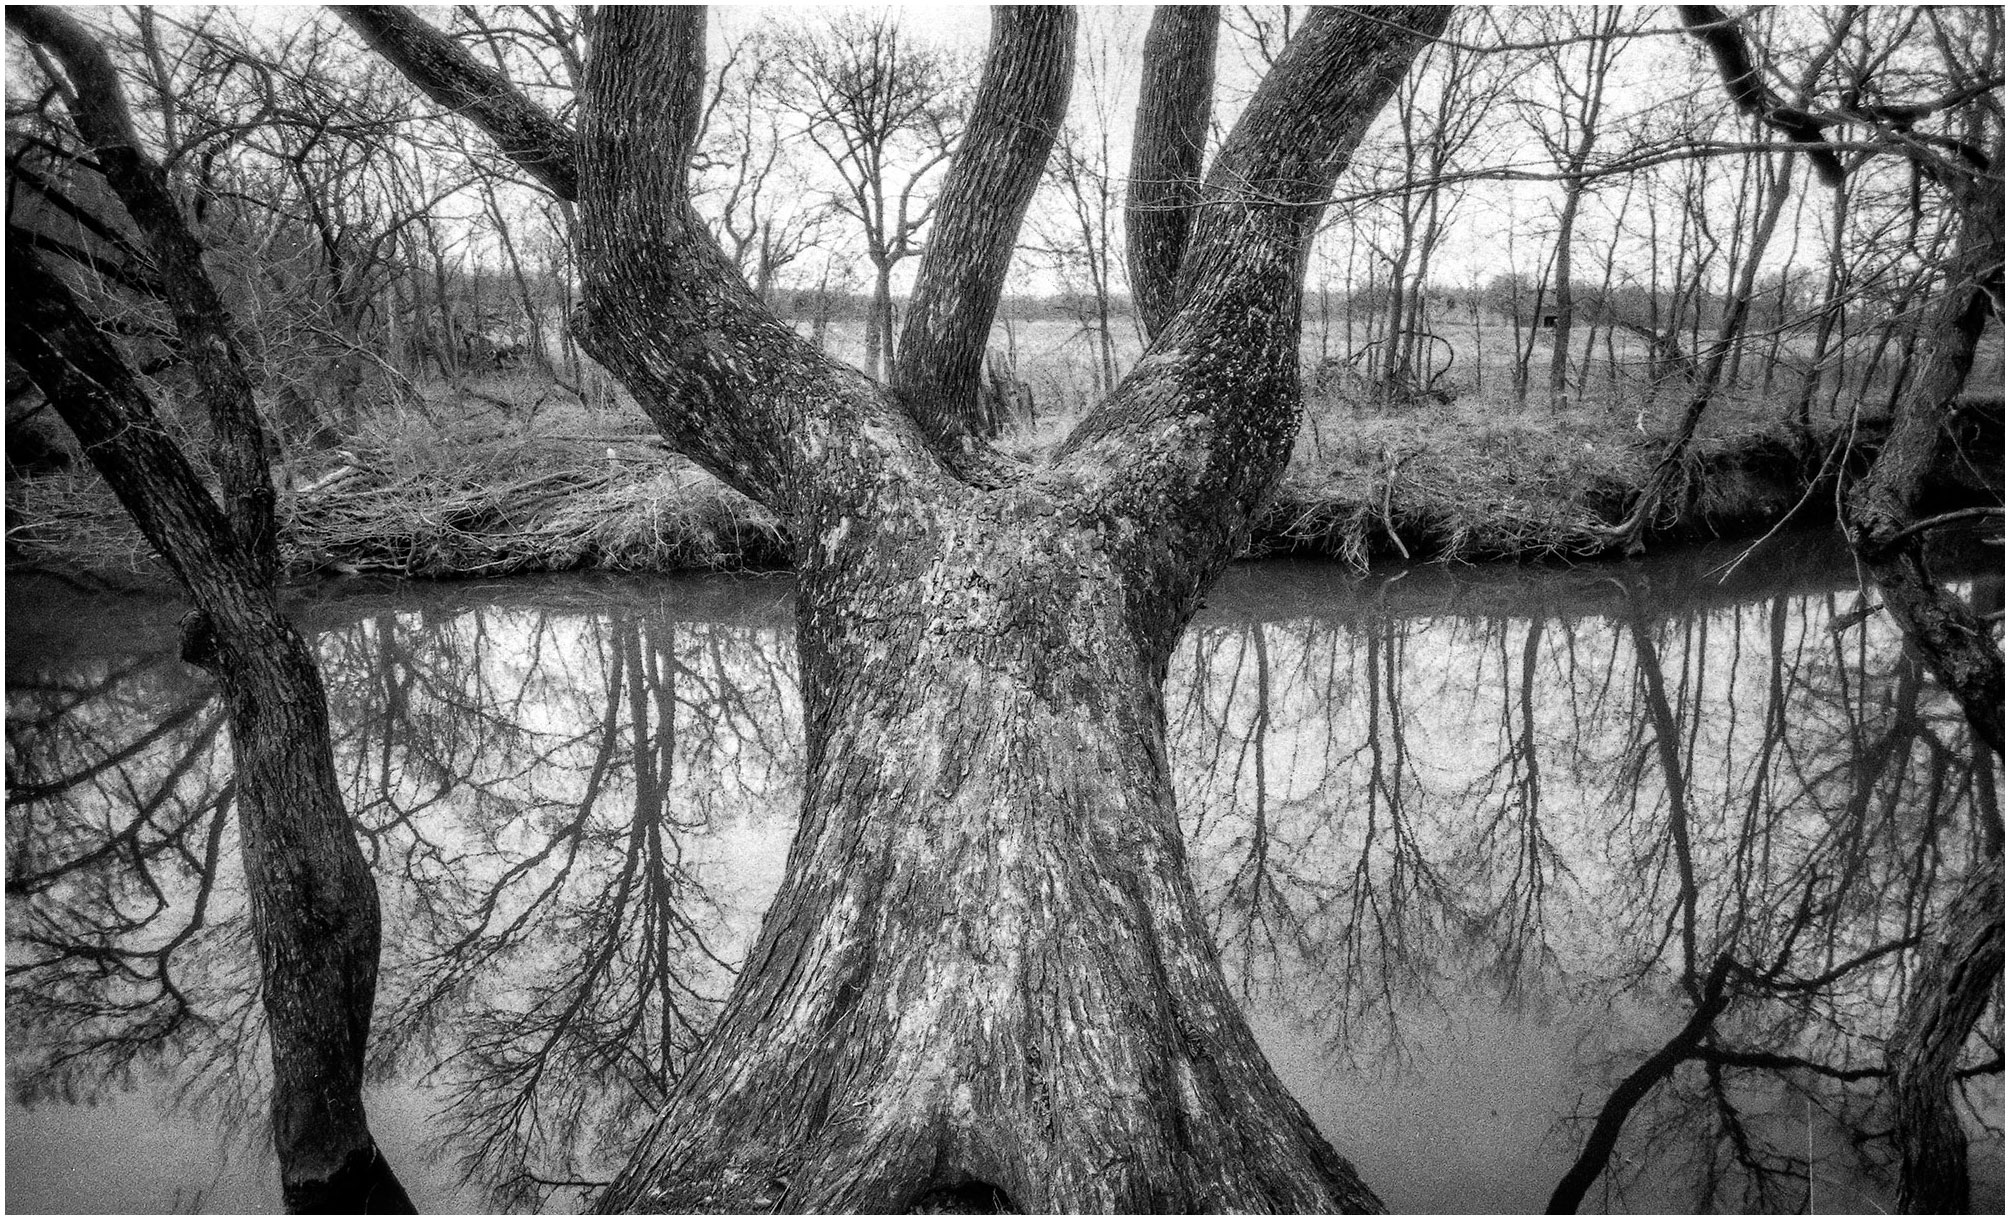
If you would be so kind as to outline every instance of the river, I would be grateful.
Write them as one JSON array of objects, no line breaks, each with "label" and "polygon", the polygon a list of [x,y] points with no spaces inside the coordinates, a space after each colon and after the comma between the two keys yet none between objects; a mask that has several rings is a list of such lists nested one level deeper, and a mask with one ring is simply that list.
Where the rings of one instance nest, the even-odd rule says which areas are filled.
[{"label": "river", "polygon": [[[1230,977],[1271,1060],[1328,1135],[1395,1211],[1540,1211],[1610,1089],[1688,1019],[1690,981],[1721,952],[1771,974],[1718,1019],[1711,1063],[1686,1063],[1637,1110],[1587,1209],[1872,1212],[1895,1204],[1884,1128],[1876,1069],[1913,956],[1884,949],[1929,925],[2001,819],[2002,777],[1880,613],[1851,622],[1859,595],[1846,555],[1801,538],[1775,544],[1727,572],[1736,547],[1576,569],[1420,567],[1359,577],[1335,566],[1266,562],[1232,568],[1182,642],[1167,685],[1170,745],[1196,882]],[[779,879],[798,797],[800,738],[787,577],[563,577],[480,584],[331,583],[291,606],[321,655],[345,787],[383,894],[386,925],[369,1104],[379,1142],[423,1211],[573,1208],[620,1160],[714,1011]],[[280,1199],[263,1117],[268,1076],[219,707],[202,675],[175,660],[173,604],[17,577],[8,586],[8,1206],[12,1211],[275,1211]],[[1968,1081],[1978,1210],[2003,1208],[2001,1071]],[[1998,553],[1984,552],[1958,586],[1990,609],[2003,604]],[[1749,1065],[1754,1055],[1789,1056],[1830,1069]]]}]

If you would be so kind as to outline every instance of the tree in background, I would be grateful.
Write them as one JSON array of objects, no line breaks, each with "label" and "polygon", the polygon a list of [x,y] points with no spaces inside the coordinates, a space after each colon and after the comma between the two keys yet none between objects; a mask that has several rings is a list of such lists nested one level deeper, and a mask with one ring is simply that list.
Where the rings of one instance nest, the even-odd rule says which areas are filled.
[{"label": "tree in background", "polygon": [[1544,21],[1543,36],[1553,44],[1538,94],[1518,98],[1548,156],[1558,168],[1563,194],[1556,216],[1552,270],[1553,312],[1544,322],[1552,334],[1548,389],[1552,407],[1562,408],[1567,402],[1570,348],[1576,316],[1572,247],[1577,235],[1577,221],[1590,183],[1585,173],[1599,134],[1607,84],[1625,42],[1620,38],[1624,17],[1618,6],[1545,10],[1538,19]]},{"label": "tree in background", "polygon": [[831,197],[831,207],[858,224],[874,277],[865,335],[864,370],[869,377],[882,378],[893,358],[894,330],[891,278],[897,264],[922,252],[917,236],[933,214],[933,202],[925,196],[925,183],[949,157],[964,108],[952,58],[905,38],[894,17],[848,12],[814,34],[805,29],[791,30],[776,39],[781,71],[773,78],[778,97],[804,120],[804,133],[844,184]]},{"label": "tree in background", "polygon": [[786,64],[771,32],[758,28],[741,33],[728,48],[705,107],[701,140],[693,161],[695,201],[713,221],[725,249],[735,260],[758,297],[773,304],[778,274],[820,242],[829,213],[808,203],[813,190],[799,163],[784,154],[787,136],[784,101]]},{"label": "tree in background", "polygon": [[1367,295],[1372,309],[1365,346],[1354,348],[1368,381],[1392,403],[1405,404],[1428,394],[1447,396],[1448,388],[1436,384],[1451,366],[1441,361],[1448,347],[1431,325],[1434,261],[1468,187],[1458,179],[1479,137],[1489,129],[1509,84],[1503,58],[1477,52],[1469,42],[1481,29],[1469,10],[1457,17],[1446,40],[1431,47],[1401,87],[1390,113],[1392,149],[1377,164],[1357,166],[1343,182],[1344,216],[1350,239],[1357,233],[1387,267],[1386,276]]},{"label": "tree in background", "polygon": [[1084,334],[1092,350],[1091,396],[1099,398],[1115,386],[1119,367],[1114,319],[1122,273],[1122,170],[1115,164],[1112,143],[1119,122],[1118,103],[1120,65],[1136,53],[1121,54],[1117,44],[1120,36],[1109,10],[1092,10],[1084,16],[1083,55],[1074,114],[1064,123],[1046,170],[1047,188],[1060,204],[1029,218],[1037,243],[1022,243],[1022,248],[1051,260],[1066,286],[1086,282],[1088,308],[1077,314]]}]

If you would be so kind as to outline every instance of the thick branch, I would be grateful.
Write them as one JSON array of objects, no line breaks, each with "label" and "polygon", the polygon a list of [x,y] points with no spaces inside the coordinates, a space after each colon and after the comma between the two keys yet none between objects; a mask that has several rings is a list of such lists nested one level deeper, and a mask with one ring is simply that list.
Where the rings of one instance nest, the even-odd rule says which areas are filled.
[{"label": "thick branch", "polygon": [[1155,337],[1174,313],[1174,289],[1193,223],[1193,207],[1199,196],[1200,171],[1213,93],[1219,7],[1206,5],[1158,5],[1143,46],[1143,72],[1134,135],[1129,191],[1125,206],[1128,263],[1134,299],[1148,336]]},{"label": "thick branch", "polygon": [[499,149],[560,199],[570,201],[577,199],[577,171],[574,134],[528,98],[500,73],[477,62],[462,48],[407,7],[387,5],[338,5],[333,8],[365,41],[438,104],[476,123],[494,139]]},{"label": "thick branch", "polygon": [[1824,124],[1806,111],[1787,105],[1768,88],[1754,63],[1738,23],[1713,5],[1677,5],[1687,30],[1709,49],[1729,96],[1740,109],[1781,132],[1806,149],[1820,176],[1832,187],[1842,185],[1846,174],[1841,160],[1827,144]]},{"label": "thick branch", "polygon": [[1316,8],[1263,81],[1211,169],[1175,294],[1179,307],[1128,379],[1067,438],[1056,458],[1058,481],[1084,480],[1098,489],[1091,500],[1133,534],[1141,573],[1168,583],[1152,592],[1172,615],[1151,632],[1176,634],[1200,589],[1236,551],[1260,502],[1282,470],[1297,432],[1300,299],[1305,254],[1333,182],[1427,40],[1443,30],[1450,10],[1424,6]]},{"label": "thick branch", "polygon": [[1065,113],[1073,67],[1075,11],[1067,6],[994,6],[993,32],[970,116],[936,206],[935,222],[900,336],[890,385],[935,444],[953,454],[970,438],[992,435],[996,422],[978,417],[979,373],[1014,242]]},{"label": "thick branch", "polygon": [[1731,960],[1721,956],[1708,974],[1691,1018],[1665,1045],[1627,1076],[1606,1100],[1581,1153],[1552,1194],[1545,1211],[1550,1214],[1574,1214],[1588,1189],[1602,1173],[1631,1110],[1681,1063],[1694,1053],[1731,1000],[1725,989]]},{"label": "thick branch", "polygon": [[74,87],[73,118],[110,184],[148,244],[190,369],[214,433],[214,455],[228,519],[261,578],[270,582],[278,566],[273,492],[265,455],[265,436],[225,307],[203,266],[201,249],[168,190],[162,170],[140,149],[115,69],[106,53],[85,27],[59,9],[16,5],[7,9],[7,23],[58,58]]},{"label": "thick branch", "polygon": [[588,351],[622,380],[672,444],[730,485],[808,529],[804,509],[868,501],[888,481],[916,487],[944,474],[913,421],[860,375],[831,361],[759,302],[687,201],[687,166],[703,85],[704,10],[694,7],[610,6],[595,10],[581,103],[578,242],[584,292],[576,330]]}]

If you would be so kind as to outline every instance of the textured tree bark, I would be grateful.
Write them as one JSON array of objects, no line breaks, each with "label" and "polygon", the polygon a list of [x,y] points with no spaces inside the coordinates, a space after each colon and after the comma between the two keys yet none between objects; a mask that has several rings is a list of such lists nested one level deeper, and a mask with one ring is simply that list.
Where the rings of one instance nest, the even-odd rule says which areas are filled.
[{"label": "textured tree bark", "polygon": [[2004,970],[2004,892],[2001,856],[1978,861],[1946,915],[1907,998],[1886,1053],[1895,1108],[1894,1127],[1900,1152],[1900,1203],[1909,1213],[1960,1214],[1970,1211],[1970,1180],[1966,1137],[1952,1090],[1962,1048],[1989,1005]]},{"label": "textured tree bark", "polygon": [[18,5],[7,11],[7,23],[52,52],[71,79],[72,116],[84,141],[146,243],[179,339],[179,354],[190,370],[213,433],[212,455],[229,524],[248,544],[242,557],[268,583],[276,576],[274,493],[267,470],[263,431],[226,309],[202,264],[202,251],[167,187],[165,174],[139,147],[116,72],[104,50],[83,26],[57,8]]},{"label": "textured tree bark", "polygon": [[309,649],[278,609],[269,582],[156,418],[148,398],[124,363],[31,250],[10,240],[7,269],[8,349],[46,394],[144,533],[187,589],[197,608],[184,624],[183,657],[216,675],[230,713],[237,807],[274,1066],[273,1127],[285,1202],[290,1211],[411,1210],[411,1204],[370,1137],[362,1101],[363,1065],[375,988],[379,930],[377,894],[338,792],[320,678]]},{"label": "textured tree bark", "polygon": [[571,132],[517,92],[493,90],[493,74],[458,45],[442,37],[410,8],[394,5],[331,6],[374,49],[448,111],[463,114],[479,123],[501,150],[561,200],[572,201],[577,195],[576,169]]},{"label": "textured tree bark", "polygon": [[1160,685],[1166,653],[1143,642],[1133,606],[1150,578],[1109,558],[1104,527],[1037,484],[977,499],[952,488],[842,520],[818,535],[801,567],[799,626],[810,762],[803,818],[783,886],[724,1017],[655,1132],[599,1206],[607,1210],[902,1211],[943,1190],[994,1191],[1028,1211],[1363,1210],[1376,1202],[1268,1069],[1224,983],[1186,871],[1166,766]]},{"label": "textured tree bark", "polygon": [[1065,6],[999,6],[993,8],[992,42],[966,127],[936,205],[933,234],[922,259],[900,334],[890,384],[935,445],[947,454],[962,451],[965,439],[995,436],[998,422],[978,412],[980,375],[990,330],[1017,233],[1059,129],[1072,79],[1075,13]]},{"label": "textured tree bark", "polygon": [[1915,373],[1902,396],[1888,437],[1869,473],[1849,490],[1844,511],[1852,546],[1881,591],[1885,603],[1936,677],[1957,699],[1975,733],[2000,756],[2004,750],[2004,668],[2000,646],[1966,601],[1941,588],[1932,578],[1921,552],[1922,537],[1910,530],[1951,417],[1974,362],[1977,345],[1990,318],[1999,314],[2003,285],[2005,208],[2002,182],[1979,174],[1966,193],[1960,231],[1947,270],[1947,285],[1922,321],[1915,356]]},{"label": "textured tree bark", "polygon": [[274,1072],[272,1123],[284,1201],[291,1211],[411,1211],[411,1203],[369,1134],[362,1098],[363,1068],[375,990],[380,928],[377,894],[341,799],[332,757],[323,691],[311,651],[276,606],[278,551],[265,434],[229,318],[160,168],[139,146],[112,63],[87,29],[59,10],[16,6],[8,23],[52,52],[72,81],[72,117],[147,248],[208,419],[223,504],[220,508],[157,420],[149,398],[114,348],[28,247],[10,237],[7,264],[9,354],[27,369],[197,607],[184,623],[183,656],[216,676],[230,714],[235,794]]},{"label": "textured tree bark", "polygon": [[1148,337],[1156,337],[1176,308],[1174,289],[1191,229],[1212,100],[1219,7],[1207,5],[1162,5],[1156,6],[1144,45],[1144,71],[1135,126],[1129,188],[1125,208],[1127,256],[1134,301]]},{"label": "textured tree bark", "polygon": [[[607,6],[594,14],[577,137],[583,344],[626,383],[674,446],[790,520],[798,545],[798,633],[808,741],[805,805],[782,888],[720,1018],[647,1139],[597,1206],[609,1210],[893,1210],[970,1202],[1038,1210],[1365,1210],[1378,1203],[1273,1075],[1227,990],[1188,876],[1167,774],[1162,684],[1172,646],[1283,468],[1296,429],[1299,296],[1303,253],[1335,176],[1445,9],[1319,9],[1276,63],[1218,157],[1158,341],[1044,466],[995,482],[958,473],[978,444],[917,420],[913,405],[829,360],[762,308],[687,207],[684,169],[702,76],[703,14],[698,9]],[[971,249],[1009,243],[1018,208],[973,208]],[[919,323],[957,351],[971,332],[933,310]],[[998,39],[987,72],[1010,74],[1013,38]]]}]

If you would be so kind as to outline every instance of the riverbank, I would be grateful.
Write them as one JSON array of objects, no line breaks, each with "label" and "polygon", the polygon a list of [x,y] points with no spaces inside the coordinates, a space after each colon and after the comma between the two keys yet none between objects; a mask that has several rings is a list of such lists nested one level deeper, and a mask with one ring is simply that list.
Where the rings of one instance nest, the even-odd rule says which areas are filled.
[{"label": "riverbank", "polygon": [[[633,419],[617,427],[582,416],[530,436],[407,420],[345,449],[309,455],[279,470],[287,568],[295,582],[364,573],[443,579],[576,570],[647,571],[766,569],[788,566],[791,543],[775,518],[670,451]],[[1463,403],[1372,415],[1330,405],[1310,412],[1291,465],[1253,535],[1250,554],[1332,558],[1362,569],[1384,559],[1456,561],[1583,559],[1611,553],[1620,545],[1613,533],[1663,453],[1672,419],[1590,405],[1560,412]],[[1776,421],[1726,411],[1706,421],[1646,536],[1649,545],[1760,533],[1788,519],[1833,519],[1837,470],[1867,465],[1883,432],[1876,421],[1798,439]],[[7,563],[113,586],[160,584],[165,573],[95,473],[76,467],[8,483]],[[1963,442],[1940,484],[1950,507],[2003,493],[2001,403],[1965,412]],[[1037,454],[1057,443],[1071,421],[1047,420],[1005,442],[1018,453]]]}]

